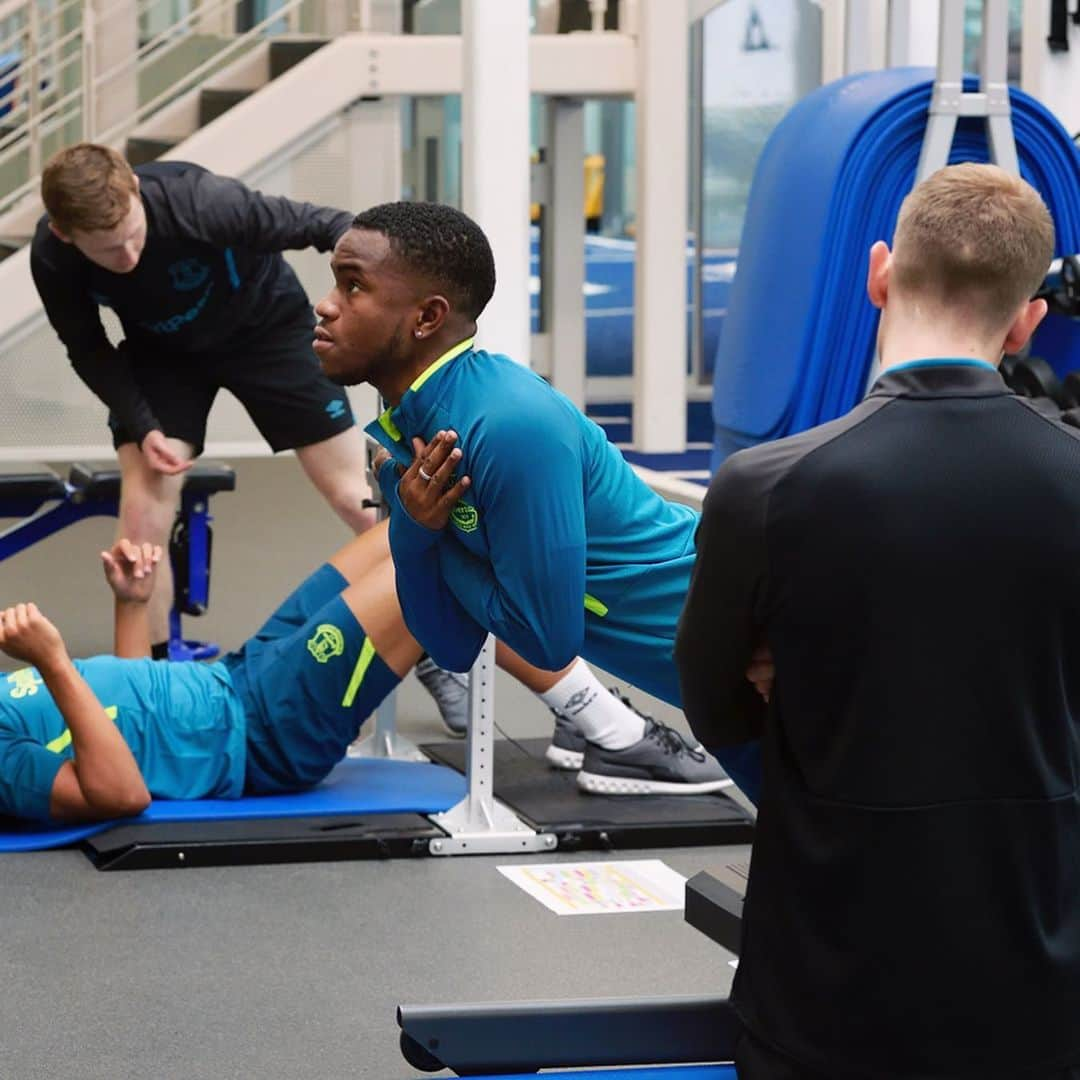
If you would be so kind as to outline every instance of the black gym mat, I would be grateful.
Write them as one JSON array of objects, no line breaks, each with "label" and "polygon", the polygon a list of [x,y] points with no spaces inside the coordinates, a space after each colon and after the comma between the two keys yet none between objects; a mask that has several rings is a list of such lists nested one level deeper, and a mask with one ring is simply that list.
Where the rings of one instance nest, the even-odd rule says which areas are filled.
[{"label": "black gym mat", "polygon": [[120,825],[84,840],[83,849],[98,870],[133,870],[346,860],[428,855],[428,841],[446,834],[418,814],[372,814],[353,816],[172,822],[158,825]]},{"label": "black gym mat", "polygon": [[[559,850],[594,849],[603,850],[704,845],[742,844],[751,842],[753,829],[741,808],[723,793],[683,796],[602,796],[583,793],[576,785],[576,773],[551,768],[543,756],[549,742],[547,738],[516,740],[497,739],[494,746],[494,790],[496,798],[511,808],[533,828],[558,834]],[[466,765],[465,740],[424,745],[420,748],[433,760],[464,772]]]}]

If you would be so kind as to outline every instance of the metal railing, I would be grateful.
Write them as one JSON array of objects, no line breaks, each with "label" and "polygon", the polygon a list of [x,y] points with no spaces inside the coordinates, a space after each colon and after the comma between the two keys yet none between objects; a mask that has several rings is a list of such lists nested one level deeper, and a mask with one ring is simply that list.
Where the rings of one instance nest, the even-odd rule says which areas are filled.
[{"label": "metal railing", "polygon": [[[36,190],[44,162],[54,150],[79,139],[117,145],[141,123],[263,38],[300,29],[300,9],[308,0],[284,0],[256,24],[240,33],[233,30],[242,0],[206,0],[173,12],[166,26],[151,35],[138,35],[136,27],[146,27],[150,11],[161,12],[161,0],[120,0],[110,5],[84,0],[8,0],[0,3],[0,215]],[[195,36],[215,38],[220,44],[210,57],[189,68],[167,86],[136,105],[121,121],[106,125],[98,124],[99,96],[124,82],[138,88],[142,74]],[[136,20],[131,38],[146,38],[122,60],[104,69],[99,57],[99,27],[114,29],[120,19]]]}]

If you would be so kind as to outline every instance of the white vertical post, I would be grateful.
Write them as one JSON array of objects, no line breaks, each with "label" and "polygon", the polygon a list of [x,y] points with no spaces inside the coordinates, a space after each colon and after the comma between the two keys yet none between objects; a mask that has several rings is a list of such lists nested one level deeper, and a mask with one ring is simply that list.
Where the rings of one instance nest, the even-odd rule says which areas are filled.
[{"label": "white vertical post", "polygon": [[498,287],[479,323],[479,344],[528,365],[530,344],[529,283],[530,128],[528,58],[529,46],[529,0],[462,0],[463,65],[462,124],[462,209],[482,227],[493,247]]},{"label": "white vertical post", "polygon": [[822,0],[822,49],[821,82],[825,85],[845,75],[845,46],[846,0]]},{"label": "white vertical post", "polygon": [[635,448],[647,452],[683,451],[686,443],[687,275],[688,92],[689,38],[686,0],[669,0],[665,3],[643,3],[639,10],[638,83],[636,99],[637,193],[633,371],[633,428]]},{"label": "white vertical post", "polygon": [[889,18],[888,66],[934,66],[937,61],[938,40],[940,21],[939,0],[892,0]]},{"label": "white vertical post", "polygon": [[42,47],[40,21],[37,0],[30,0],[27,12],[28,19],[27,34],[27,57],[25,69],[28,80],[28,142],[29,172],[31,176],[37,176],[42,170],[42,150],[39,123],[40,112],[41,54]]},{"label": "white vertical post", "polygon": [[544,260],[545,279],[542,292],[551,352],[551,377],[553,386],[583,410],[585,406],[585,309],[584,292],[585,270],[584,219],[584,103],[579,99],[551,98],[549,104],[549,132],[547,141],[549,194],[544,216]]},{"label": "white vertical post", "polygon": [[1024,0],[1021,39],[1021,85],[1024,91],[1037,98],[1053,112],[1069,132],[1074,133],[1080,130],[1080,63],[1077,59],[1077,52],[1080,48],[1080,28],[1070,20],[1067,24],[1067,32],[1070,43],[1070,51],[1054,52],[1047,45],[1052,0]]},{"label": "white vertical post", "polygon": [[888,0],[848,0],[845,16],[845,73],[850,74],[866,71],[880,70],[886,63],[886,46],[888,13],[887,8]]},{"label": "white vertical post", "polygon": [[940,21],[939,0],[891,0],[889,19],[888,66],[933,66],[937,63],[938,40]]},{"label": "white vertical post", "polygon": [[118,4],[109,0],[86,0],[93,9],[94,17],[91,22],[93,42],[93,72],[111,72],[103,81],[94,80],[91,97],[94,133],[106,132],[128,123],[135,125],[138,107],[137,70],[134,57],[138,47],[138,14],[135,0]]},{"label": "white vertical post", "polygon": [[992,161],[1004,170],[1018,176],[1020,172],[1018,156],[1012,124],[1007,76],[1008,53],[1009,15],[1007,0],[983,0],[983,33],[980,51],[980,89],[986,98],[988,139]]},{"label": "white vertical post", "polygon": [[91,0],[83,0],[81,26],[81,92],[82,104],[81,117],[82,137],[83,141],[93,141],[96,129],[96,70],[98,61],[95,46],[95,16]]}]

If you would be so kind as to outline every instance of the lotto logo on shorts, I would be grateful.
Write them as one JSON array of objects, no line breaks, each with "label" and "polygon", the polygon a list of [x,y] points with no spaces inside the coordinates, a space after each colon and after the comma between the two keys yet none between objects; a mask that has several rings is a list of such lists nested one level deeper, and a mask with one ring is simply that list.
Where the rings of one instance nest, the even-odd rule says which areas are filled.
[{"label": "lotto logo on shorts", "polygon": [[462,501],[459,501],[454,507],[451,513],[451,520],[454,526],[464,533],[470,533],[478,529],[479,519],[477,508]]},{"label": "lotto logo on shorts", "polygon": [[344,636],[339,629],[331,624],[320,624],[317,628],[315,634],[307,641],[307,649],[317,662],[324,664],[336,657],[343,655],[344,651]]}]

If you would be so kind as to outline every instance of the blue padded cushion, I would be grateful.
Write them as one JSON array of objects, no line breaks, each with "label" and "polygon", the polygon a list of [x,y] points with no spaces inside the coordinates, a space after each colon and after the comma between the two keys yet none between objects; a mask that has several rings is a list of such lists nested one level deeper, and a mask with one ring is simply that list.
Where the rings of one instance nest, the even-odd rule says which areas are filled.
[{"label": "blue padded cushion", "polygon": [[[465,777],[449,768],[433,764],[364,758],[342,760],[319,786],[309,791],[287,795],[251,796],[236,800],[156,801],[134,822],[149,823],[347,815],[409,813],[427,814],[447,811],[465,796]],[[115,821],[66,826],[29,824],[0,818],[0,851],[28,851],[67,846],[115,826]]]},{"label": "blue padded cushion", "polygon": [[[798,432],[846,413],[863,397],[875,347],[877,315],[864,293],[868,250],[876,239],[891,241],[900,204],[914,183],[932,89],[933,69],[899,68],[850,76],[816,90],[791,109],[769,138],[757,165],[746,213],[737,269],[716,354],[713,407],[715,434],[712,470],[738,449]],[[1021,173],[1044,197],[1055,219],[1057,254],[1080,250],[1080,158],[1068,132],[1044,106],[1015,88],[1009,92]],[[989,152],[983,119],[961,118],[948,160],[987,161]],[[1060,355],[1080,353],[1080,324],[1058,319],[1058,342],[1035,340]]]}]

